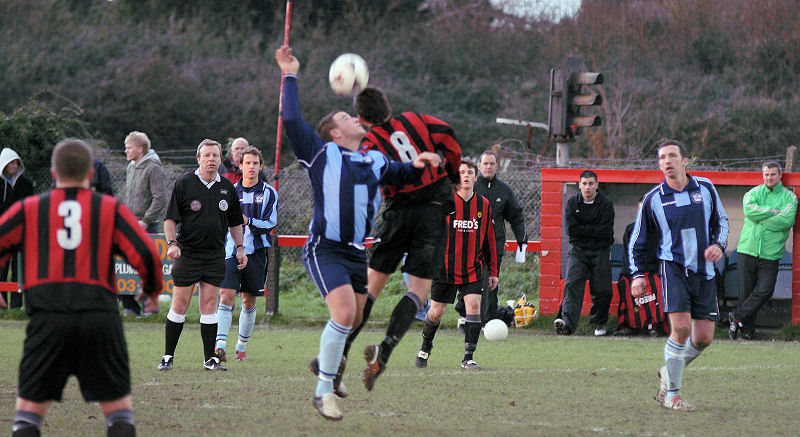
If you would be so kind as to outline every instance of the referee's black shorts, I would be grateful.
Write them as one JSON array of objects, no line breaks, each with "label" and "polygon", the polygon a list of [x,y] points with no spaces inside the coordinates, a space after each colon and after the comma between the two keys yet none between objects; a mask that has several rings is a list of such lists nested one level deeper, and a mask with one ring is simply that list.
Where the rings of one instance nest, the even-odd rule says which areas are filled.
[{"label": "referee's black shorts", "polygon": [[188,255],[183,251],[180,258],[175,259],[172,268],[172,275],[174,286],[187,287],[199,282],[204,282],[216,287],[220,287],[225,276],[225,260],[224,256],[207,257],[200,257]]},{"label": "referee's black shorts", "polygon": [[382,222],[375,237],[380,239],[373,247],[370,254],[369,267],[380,272],[389,274],[395,271],[403,256],[407,254],[402,271],[420,278],[435,279],[440,276],[444,257],[445,243],[447,229],[445,211],[445,207],[438,203],[431,202],[417,205],[390,206],[382,214]]},{"label": "referee's black shorts", "polygon": [[131,393],[128,353],[121,318],[117,312],[87,311],[78,313],[40,312],[32,314],[27,328],[22,357],[19,368],[18,397],[35,402],[61,401],[63,389],[70,374],[77,377],[82,395],[87,402],[105,402],[117,400]]}]

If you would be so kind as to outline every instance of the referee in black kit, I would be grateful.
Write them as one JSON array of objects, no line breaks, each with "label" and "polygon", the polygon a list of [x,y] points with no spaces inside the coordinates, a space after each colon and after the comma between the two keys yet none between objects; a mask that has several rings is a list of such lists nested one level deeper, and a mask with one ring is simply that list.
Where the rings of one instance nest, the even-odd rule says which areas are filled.
[{"label": "referee in black kit", "polygon": [[233,184],[218,174],[222,151],[220,143],[205,138],[197,147],[197,159],[199,166],[193,173],[185,173],[176,180],[164,223],[165,236],[168,241],[167,255],[175,260],[172,269],[174,285],[172,304],[166,320],[165,333],[165,352],[157,369],[164,371],[172,370],[175,350],[182,331],[194,284],[199,283],[201,334],[204,352],[204,368],[208,370],[227,370],[213,354],[217,329],[217,319],[216,312],[220,288],[225,272],[225,237],[228,230],[231,234],[239,269],[243,269],[248,262],[243,247],[243,217],[237,193]]}]

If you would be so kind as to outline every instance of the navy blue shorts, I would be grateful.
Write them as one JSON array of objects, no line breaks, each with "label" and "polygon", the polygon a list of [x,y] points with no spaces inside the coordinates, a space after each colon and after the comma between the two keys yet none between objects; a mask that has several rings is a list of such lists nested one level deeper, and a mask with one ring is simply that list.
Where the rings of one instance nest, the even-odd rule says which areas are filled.
[{"label": "navy blue shorts", "polygon": [[367,294],[367,260],[365,251],[350,245],[331,241],[312,235],[307,241],[303,248],[302,259],[307,272],[324,298],[332,290],[343,285],[351,284],[356,294]]},{"label": "navy blue shorts", "polygon": [[483,281],[479,281],[463,284],[452,284],[440,281],[433,281],[431,288],[431,300],[441,303],[450,304],[454,303],[458,292],[460,292],[462,296],[470,294],[482,294],[483,290]]},{"label": "navy blue shorts", "polygon": [[267,248],[264,248],[247,255],[248,261],[244,269],[238,270],[238,261],[235,256],[225,259],[225,265],[226,269],[224,278],[220,287],[222,288],[231,289],[254,296],[264,296],[264,291],[267,273],[267,269],[268,257]]},{"label": "navy blue shorts", "polygon": [[715,279],[706,279],[704,275],[689,271],[677,263],[670,261],[661,261],[662,294],[665,313],[676,312],[691,313],[691,319],[698,319],[719,320],[719,313]]}]

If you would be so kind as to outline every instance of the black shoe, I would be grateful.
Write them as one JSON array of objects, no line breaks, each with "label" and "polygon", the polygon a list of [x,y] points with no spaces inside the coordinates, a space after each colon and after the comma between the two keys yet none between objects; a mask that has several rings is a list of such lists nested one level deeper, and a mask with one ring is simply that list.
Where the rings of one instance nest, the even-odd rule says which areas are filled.
[{"label": "black shoe", "polygon": [[367,365],[366,369],[364,370],[362,380],[365,387],[368,391],[372,390],[379,375],[385,370],[386,366],[382,361],[380,357],[380,345],[370,345],[365,348],[364,355]]},{"label": "black shoe", "polygon": [[161,360],[159,365],[158,366],[158,370],[163,371],[168,371],[172,369],[173,367],[173,356],[169,355],[164,355]]},{"label": "black shoe", "polygon": [[220,364],[220,359],[215,356],[213,356],[203,363],[203,368],[207,370],[220,371],[227,371],[228,369]]},{"label": "black shoe", "polygon": [[469,370],[473,370],[478,371],[483,370],[482,366],[481,366],[474,361],[475,360],[469,359],[471,360],[463,360],[461,363],[461,368]]},{"label": "black shoe", "polygon": [[729,325],[729,329],[728,333],[731,340],[736,340],[740,329],[739,321],[735,317],[734,312],[728,312]]},{"label": "black shoe", "polygon": [[747,329],[740,329],[741,333],[740,338],[744,340],[753,340],[754,336],[754,334],[753,330]]},{"label": "black shoe", "polygon": [[[349,391],[342,382],[343,374],[346,366],[347,358],[343,356],[340,362],[340,365],[337,371],[336,377],[334,379],[333,384],[334,394],[340,398],[345,398],[349,395]],[[309,363],[309,370],[315,375],[319,375],[319,362],[317,357],[314,357]]]},{"label": "black shoe", "polygon": [[570,328],[566,326],[566,325],[563,319],[559,318],[557,318],[554,322],[554,327],[558,335],[571,335],[572,332]]},{"label": "black shoe", "polygon": [[415,360],[415,367],[418,368],[426,368],[429,355],[430,352],[426,352],[422,350],[419,350]]}]

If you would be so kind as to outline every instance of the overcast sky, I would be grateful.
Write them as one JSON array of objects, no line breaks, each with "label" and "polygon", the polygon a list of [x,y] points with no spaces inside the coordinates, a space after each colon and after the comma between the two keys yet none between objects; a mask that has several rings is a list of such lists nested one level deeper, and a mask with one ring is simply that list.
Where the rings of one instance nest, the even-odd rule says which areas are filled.
[{"label": "overcast sky", "polygon": [[490,0],[491,3],[505,12],[516,15],[535,18],[540,15],[551,16],[556,22],[565,16],[571,16],[580,8],[581,0]]}]

